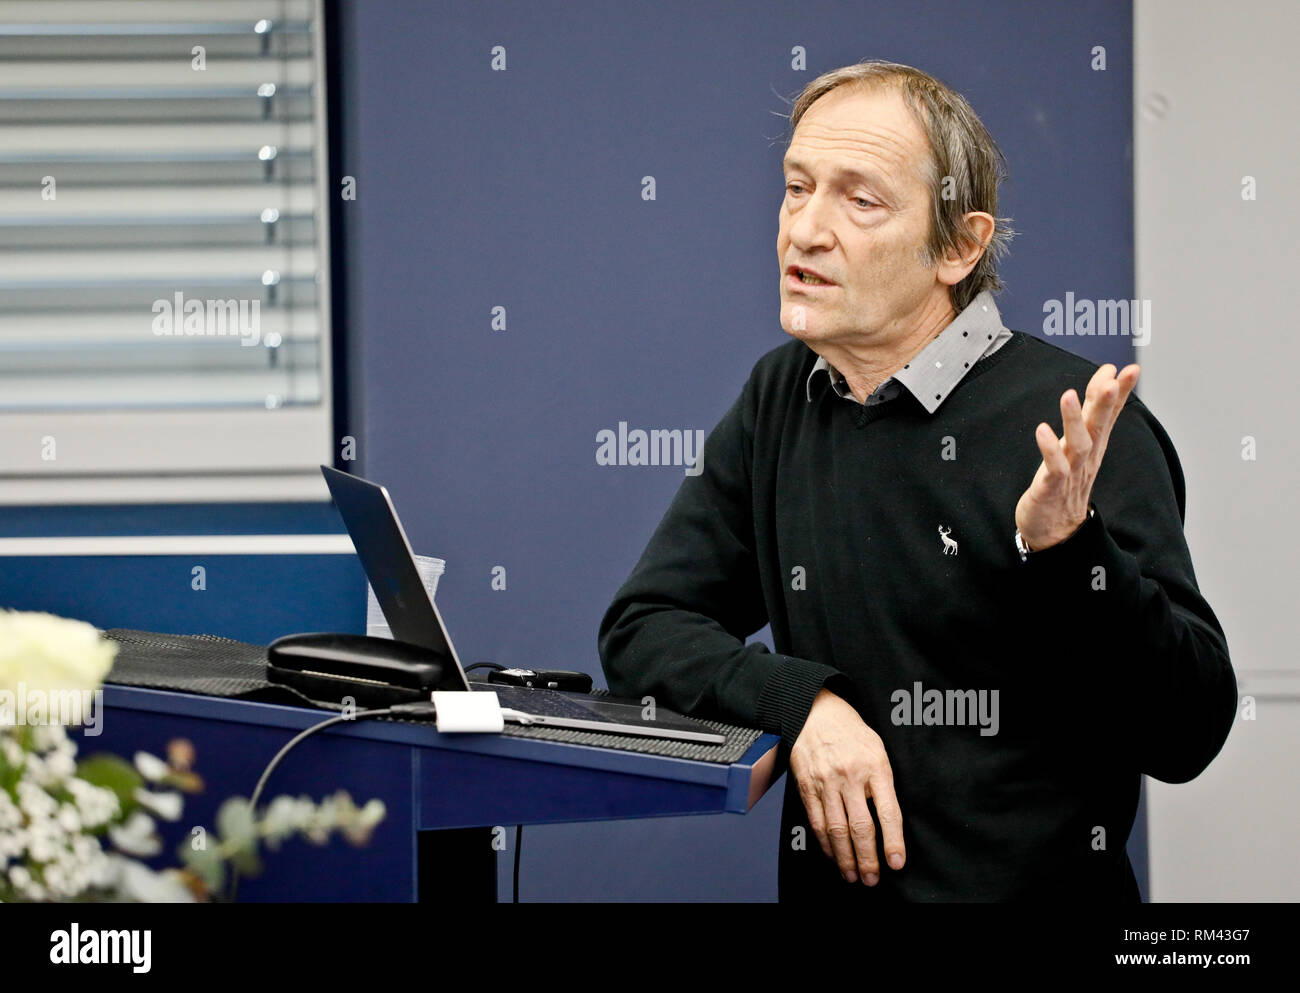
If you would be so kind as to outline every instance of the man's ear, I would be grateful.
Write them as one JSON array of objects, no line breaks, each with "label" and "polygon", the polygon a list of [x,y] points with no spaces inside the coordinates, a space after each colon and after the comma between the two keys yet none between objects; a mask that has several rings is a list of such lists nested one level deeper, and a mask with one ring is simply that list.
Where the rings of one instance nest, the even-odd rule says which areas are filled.
[{"label": "man's ear", "polygon": [[937,276],[940,282],[950,286],[956,286],[972,271],[990,242],[995,230],[995,219],[988,212],[967,212],[963,218],[969,237],[960,251],[946,255],[939,266]]}]

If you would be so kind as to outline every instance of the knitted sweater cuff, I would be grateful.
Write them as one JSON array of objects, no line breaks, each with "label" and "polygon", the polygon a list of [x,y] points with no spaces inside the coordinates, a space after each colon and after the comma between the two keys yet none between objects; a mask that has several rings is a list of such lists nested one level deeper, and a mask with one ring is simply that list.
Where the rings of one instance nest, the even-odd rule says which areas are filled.
[{"label": "knitted sweater cuff", "polygon": [[833,667],[807,660],[788,656],[781,656],[782,660],[765,682],[757,706],[757,721],[761,729],[780,735],[786,745],[792,746],[802,729],[817,694],[824,688],[845,696],[852,694],[852,685],[849,679]]}]

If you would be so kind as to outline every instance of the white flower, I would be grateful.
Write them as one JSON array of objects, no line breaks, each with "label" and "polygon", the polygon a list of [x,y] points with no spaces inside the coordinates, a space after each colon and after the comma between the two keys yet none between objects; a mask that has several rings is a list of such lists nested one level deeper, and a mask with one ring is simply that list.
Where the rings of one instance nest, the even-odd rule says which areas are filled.
[{"label": "white flower", "polygon": [[44,725],[38,725],[32,726],[32,741],[33,749],[42,754],[56,749],[65,744],[71,745],[67,737],[64,727],[56,724]]},{"label": "white flower", "polygon": [[25,684],[29,693],[33,688],[48,691],[65,690],[93,690],[99,687],[110,668],[118,646],[102,637],[98,629],[88,623],[57,617],[53,614],[0,610],[0,688],[16,692],[20,684]]},{"label": "white flower", "polygon": [[315,803],[307,797],[300,797],[295,802],[295,808],[293,814],[293,822],[296,828],[302,830],[311,826],[315,819],[317,810]]},{"label": "white flower", "polygon": [[297,802],[291,797],[282,795],[275,798],[268,807],[263,818],[262,828],[268,846],[273,850],[277,850],[280,842],[294,834],[294,819]]},{"label": "white flower", "polygon": [[28,832],[27,849],[29,861],[38,863],[49,862],[55,858],[65,843],[66,835],[55,821],[44,819],[33,824]]},{"label": "white flower", "polygon": [[76,771],[76,763],[72,755],[61,751],[54,751],[46,755],[44,760],[46,771],[52,782],[59,783],[73,776]]},{"label": "white flower", "polygon": [[25,753],[16,740],[0,728],[0,755],[6,764],[14,768],[21,766],[24,762]]},{"label": "white flower", "polygon": [[144,779],[150,782],[157,782],[166,776],[170,770],[164,761],[148,753],[141,751],[137,751],[134,756],[134,765]]},{"label": "white flower", "polygon": [[82,828],[81,818],[75,806],[65,802],[59,808],[56,818],[58,822],[69,835],[78,835]]},{"label": "white flower", "polygon": [[157,816],[168,821],[176,821],[180,817],[183,806],[183,798],[179,792],[155,793],[139,788],[134,791],[134,797],[139,804],[152,812]]},{"label": "white flower", "polygon": [[143,857],[150,857],[161,852],[161,843],[154,832],[154,824],[151,818],[139,811],[134,811],[123,825],[115,825],[109,829],[109,835],[115,846],[127,854]]},{"label": "white flower", "polygon": [[385,804],[380,799],[370,799],[361,810],[359,820],[360,826],[367,829],[373,828],[384,819],[386,812]]},{"label": "white flower", "polygon": [[28,752],[24,767],[24,776],[34,784],[40,786],[47,785],[48,777],[44,760],[40,755]]},{"label": "white flower", "polygon": [[67,896],[68,881],[67,876],[58,862],[45,867],[43,871],[43,880],[56,898]]},{"label": "white flower", "polygon": [[15,787],[18,797],[18,803],[23,812],[27,814],[29,819],[34,821],[52,816],[58,804],[46,791],[36,784],[26,780],[20,780]]},{"label": "white flower", "polygon": [[10,859],[17,859],[26,850],[25,839],[15,832],[6,832],[0,831],[0,868],[4,868],[2,864]]},{"label": "white flower", "polygon": [[7,792],[0,790],[0,832],[17,828],[23,823],[23,817],[18,807],[14,805]]},{"label": "white flower", "polygon": [[69,780],[66,785],[68,790],[72,795],[82,819],[84,826],[92,829],[103,825],[115,817],[120,809],[118,798],[111,790],[94,786],[84,780],[76,778]]},{"label": "white flower", "polygon": [[80,834],[72,839],[72,852],[75,859],[82,865],[89,865],[97,855],[103,852],[97,839],[88,835]]},{"label": "white flower", "polygon": [[101,851],[88,863],[87,871],[91,886],[97,889],[107,889],[112,885],[115,877],[115,871],[111,857],[107,854]]},{"label": "white flower", "polygon": [[45,901],[48,897],[48,892],[44,886],[34,881],[22,888],[22,892],[23,896],[32,901]]},{"label": "white flower", "polygon": [[167,872],[155,872],[135,860],[115,856],[118,896],[125,900],[154,903],[194,903],[193,894],[182,884],[175,874]]},{"label": "white flower", "polygon": [[78,863],[71,863],[67,871],[67,885],[69,894],[73,897],[80,897],[90,887],[90,877],[85,867]]}]

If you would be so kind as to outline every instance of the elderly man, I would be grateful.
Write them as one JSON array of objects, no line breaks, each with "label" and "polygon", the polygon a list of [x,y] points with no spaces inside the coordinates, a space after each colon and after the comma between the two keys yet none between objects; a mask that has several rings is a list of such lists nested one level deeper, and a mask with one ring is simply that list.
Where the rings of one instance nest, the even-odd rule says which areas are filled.
[{"label": "elderly man", "polygon": [[[1199,775],[1221,748],[1236,713],[1236,686],[1223,631],[1197,586],[1182,529],[1185,482],[1168,434],[1132,392],[1139,367],[1095,366],[1038,338],[1004,329],[991,293],[1000,288],[995,263],[1011,234],[996,216],[1000,152],[965,99],[918,69],[878,61],[839,69],[810,83],[793,108],[778,236],[782,326],[794,339],[760,358],[738,399],[705,442],[701,472],[687,478],[600,626],[601,659],[613,692],[778,733],[790,750],[779,862],[780,899],[829,901],[1138,900],[1135,877],[1125,851],[1144,775],[1181,783]],[[768,623],[776,652],[745,640]]]}]

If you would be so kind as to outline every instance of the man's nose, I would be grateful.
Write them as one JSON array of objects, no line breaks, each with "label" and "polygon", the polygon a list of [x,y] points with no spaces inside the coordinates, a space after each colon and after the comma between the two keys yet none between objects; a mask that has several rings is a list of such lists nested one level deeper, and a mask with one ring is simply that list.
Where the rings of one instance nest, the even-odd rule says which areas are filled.
[{"label": "man's nose", "polygon": [[829,246],[832,241],[830,219],[830,212],[833,206],[829,195],[819,191],[812,194],[798,210],[792,214],[788,231],[791,242],[799,249],[806,250],[817,247]]}]

